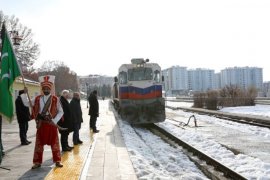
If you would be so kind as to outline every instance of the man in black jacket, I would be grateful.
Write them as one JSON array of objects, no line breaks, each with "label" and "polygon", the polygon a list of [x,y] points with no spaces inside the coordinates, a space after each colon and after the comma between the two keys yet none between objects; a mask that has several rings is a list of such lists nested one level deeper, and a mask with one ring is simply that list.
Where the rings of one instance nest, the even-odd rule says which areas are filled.
[{"label": "man in black jacket", "polygon": [[61,141],[62,151],[71,151],[73,147],[69,146],[68,143],[68,137],[69,133],[73,131],[73,128],[71,116],[71,111],[69,101],[68,103],[69,91],[67,90],[63,90],[61,95],[60,100],[64,113],[63,117],[62,118],[57,124],[62,127],[65,128],[69,129],[67,130],[59,130],[59,131],[61,135]]},{"label": "man in black jacket", "polygon": [[73,125],[74,129],[73,136],[73,144],[76,145],[84,143],[80,140],[79,135],[79,131],[81,127],[81,123],[83,122],[82,113],[80,102],[80,94],[78,92],[74,92],[73,95],[73,97],[70,103],[70,107],[72,116]]},{"label": "man in black jacket", "polygon": [[16,109],[16,113],[19,126],[19,131],[20,135],[21,145],[27,145],[31,143],[32,142],[27,140],[28,122],[30,119],[30,115],[29,108],[23,104],[23,102],[21,96],[24,92],[24,90],[20,90],[19,93],[19,94],[15,102]]},{"label": "man in black jacket", "polygon": [[94,133],[98,133],[99,131],[98,129],[97,131],[96,125],[97,117],[99,117],[99,104],[97,98],[97,92],[95,89],[90,95],[88,99],[90,107],[89,109],[90,121],[90,127],[93,131]]}]

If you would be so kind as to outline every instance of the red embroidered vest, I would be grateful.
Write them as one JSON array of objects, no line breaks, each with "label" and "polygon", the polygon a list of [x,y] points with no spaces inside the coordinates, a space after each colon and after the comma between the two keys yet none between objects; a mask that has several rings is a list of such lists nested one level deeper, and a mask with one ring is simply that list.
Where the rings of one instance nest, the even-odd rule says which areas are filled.
[{"label": "red embroidered vest", "polygon": [[[41,95],[40,95],[36,97],[35,100],[33,108],[31,117],[34,119],[36,119],[37,116],[40,110],[40,98],[43,96]],[[51,95],[52,97],[51,101],[50,110],[49,109],[51,116],[52,114],[53,119],[57,114],[58,113],[57,106],[57,100],[58,100],[57,96]]]}]

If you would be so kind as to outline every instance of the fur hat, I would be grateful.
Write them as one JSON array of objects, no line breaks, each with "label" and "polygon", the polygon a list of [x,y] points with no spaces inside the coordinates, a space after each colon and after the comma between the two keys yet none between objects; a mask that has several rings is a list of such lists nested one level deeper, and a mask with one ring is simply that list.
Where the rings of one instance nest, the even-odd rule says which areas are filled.
[{"label": "fur hat", "polygon": [[49,87],[47,88],[52,89],[54,83],[55,77],[56,76],[50,75],[46,75],[44,76],[40,76],[39,78],[39,82],[40,82],[42,87]]},{"label": "fur hat", "polygon": [[23,94],[24,92],[24,90],[19,90],[19,95]]}]

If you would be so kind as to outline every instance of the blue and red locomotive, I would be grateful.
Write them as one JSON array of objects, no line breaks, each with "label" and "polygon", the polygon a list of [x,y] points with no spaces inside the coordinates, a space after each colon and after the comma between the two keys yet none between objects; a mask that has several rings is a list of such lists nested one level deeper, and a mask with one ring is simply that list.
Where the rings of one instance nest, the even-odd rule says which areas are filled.
[{"label": "blue and red locomotive", "polygon": [[115,79],[115,82],[112,90],[113,98],[113,102],[115,107],[118,111],[122,119],[127,121],[133,124],[139,124],[154,123],[161,122],[165,120],[165,101],[162,95],[162,83],[163,79],[161,75],[161,69],[159,65],[155,63],[147,63],[150,61],[147,59],[132,59],[130,64],[124,64],[120,66],[118,75]]}]

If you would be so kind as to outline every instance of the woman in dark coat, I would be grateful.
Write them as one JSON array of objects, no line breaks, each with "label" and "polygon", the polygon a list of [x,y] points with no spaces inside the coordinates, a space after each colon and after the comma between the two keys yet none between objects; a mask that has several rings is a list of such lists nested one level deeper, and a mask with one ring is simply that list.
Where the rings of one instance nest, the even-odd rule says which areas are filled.
[{"label": "woman in dark coat", "polygon": [[80,140],[79,135],[79,131],[81,127],[81,123],[83,122],[82,113],[80,102],[80,94],[78,92],[74,92],[73,97],[70,103],[70,107],[72,116],[73,125],[74,129],[73,136],[73,144],[76,145],[84,143]]},{"label": "woman in dark coat", "polygon": [[89,109],[90,121],[90,127],[93,131],[94,133],[98,133],[99,131],[98,129],[97,131],[96,125],[97,117],[99,117],[99,104],[97,98],[97,92],[95,89],[90,95],[88,99],[90,107]]},{"label": "woman in dark coat", "polygon": [[60,100],[64,113],[63,117],[58,123],[58,125],[64,128],[66,128],[69,130],[63,130],[59,131],[61,135],[61,141],[62,151],[71,151],[72,147],[68,145],[68,137],[69,133],[73,131],[73,126],[71,117],[71,113],[70,106],[68,101],[69,91],[67,90],[63,90],[62,93],[62,97],[61,95]]}]

